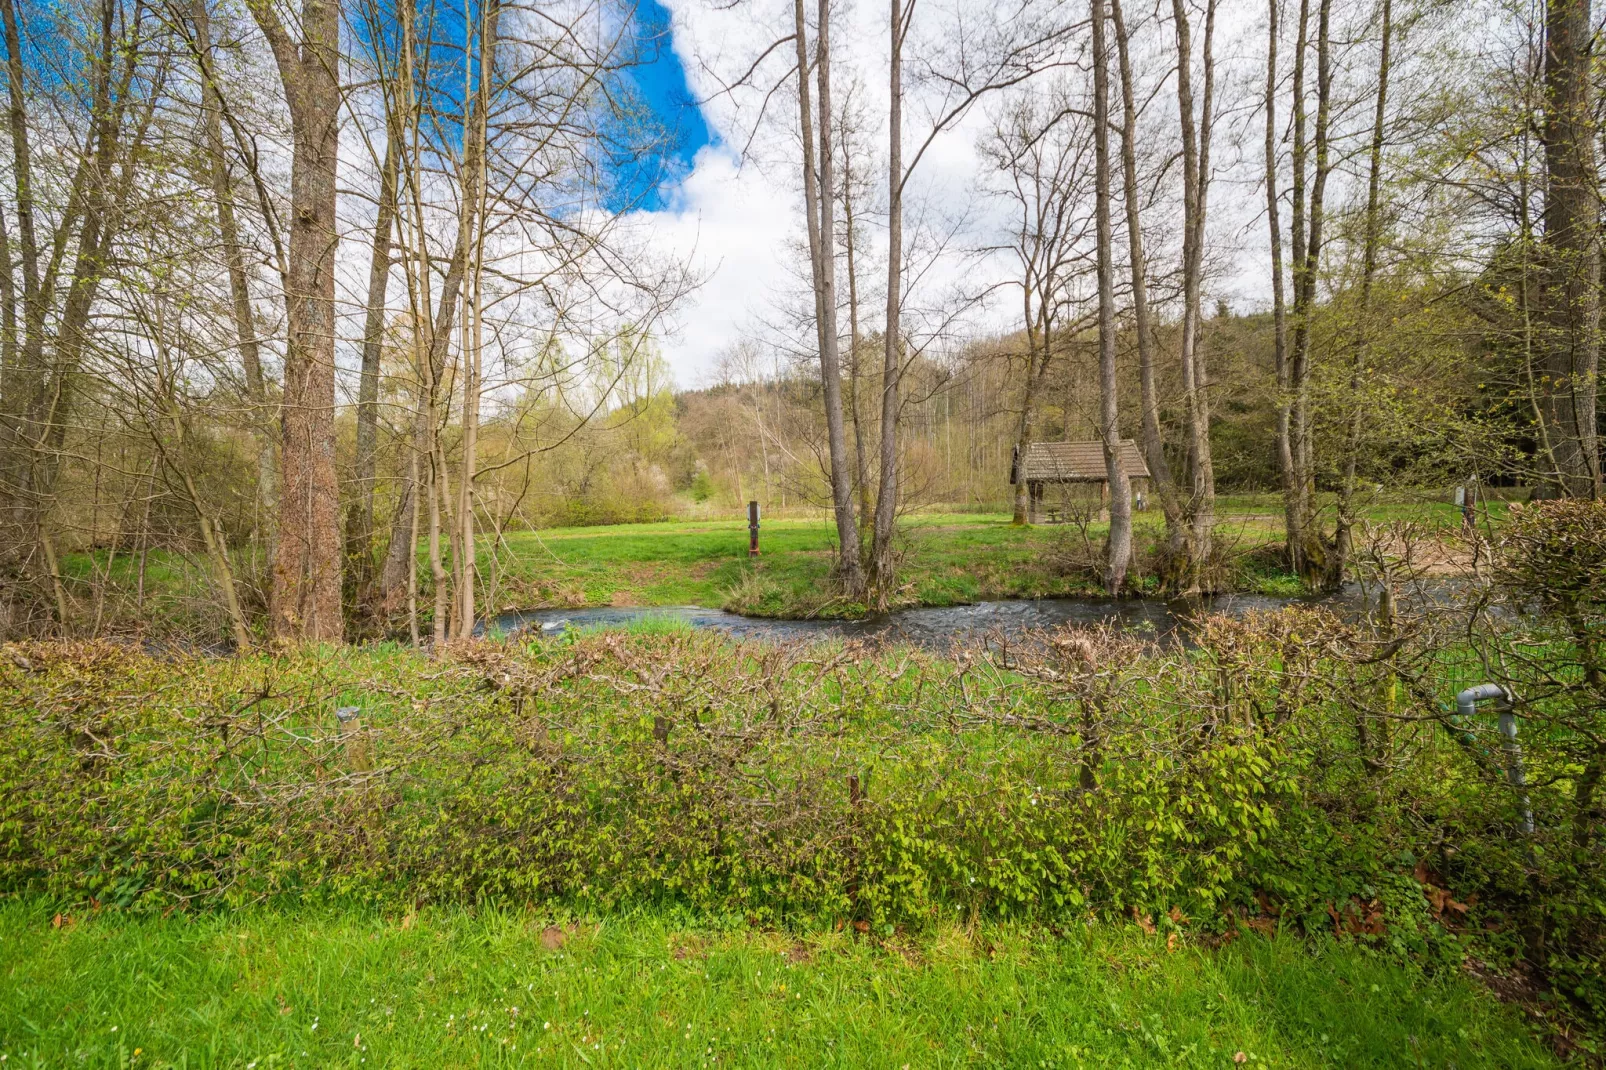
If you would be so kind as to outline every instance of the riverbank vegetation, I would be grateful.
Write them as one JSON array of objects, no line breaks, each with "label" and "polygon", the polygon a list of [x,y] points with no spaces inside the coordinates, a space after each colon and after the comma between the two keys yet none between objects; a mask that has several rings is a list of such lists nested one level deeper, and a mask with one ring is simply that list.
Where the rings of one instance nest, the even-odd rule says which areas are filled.
[{"label": "riverbank vegetation", "polygon": [[[1129,921],[1159,942],[1219,946],[1248,930],[1368,947],[1426,970],[1486,969],[1550,986],[1549,1014],[1597,1019],[1606,1003],[1600,972],[1606,881],[1600,862],[1600,656],[1606,637],[1606,551],[1597,504],[1554,503],[1514,511],[1488,583],[1455,607],[1412,601],[1408,558],[1394,558],[1388,596],[1357,620],[1311,609],[1201,621],[1183,646],[1165,646],[1103,628],[1006,636],[938,658],[891,646],[741,644],[684,629],[469,645],[429,657],[402,646],[310,649],[218,659],[94,644],[12,644],[0,666],[1,885],[12,895],[61,903],[67,912],[199,913],[258,904],[338,908],[367,904],[391,913],[479,904],[607,918],[634,910],[678,910],[784,932],[852,931],[873,942],[1000,920],[1058,927]],[[1503,738],[1490,711],[1458,716],[1452,697],[1491,678],[1519,698],[1520,734]],[[1545,612],[1518,616],[1538,582]]]},{"label": "riverbank vegetation", "polygon": [[[858,617],[868,612],[867,603],[849,600],[833,583],[835,536],[828,519],[816,511],[796,509],[761,522],[761,556],[749,559],[747,524],[709,509],[709,519],[509,531],[477,552],[486,613],[555,607],[699,605],[766,617]],[[1016,526],[1008,512],[949,512],[932,509],[903,518],[898,543],[900,584],[888,597],[888,608],[953,605],[993,599],[1103,596],[1099,556],[1108,525],[1098,521],[1042,526]],[[155,552],[136,558],[104,553],[69,555],[62,564],[67,597],[96,607],[96,619],[85,624],[85,636],[185,640],[225,634],[228,626],[204,574],[198,574],[182,554]],[[1218,526],[1220,590],[1294,597],[1317,593],[1287,568],[1281,549],[1280,500],[1269,494],[1223,497]],[[1470,570],[1475,541],[1465,538],[1461,511],[1445,500],[1398,495],[1370,504],[1364,515],[1377,525],[1407,521],[1423,551],[1433,553],[1440,575],[1459,576]],[[1157,511],[1135,517],[1136,559],[1141,565],[1164,556],[1164,519]],[[1485,536],[1503,524],[1506,504],[1495,500],[1478,507],[1480,533]],[[1131,594],[1166,594],[1156,574],[1140,569],[1132,576]]]},{"label": "riverbank vegetation", "polygon": [[[0,1005],[0,1055],[60,1063],[72,1026],[114,1005],[166,1030],[175,1063],[206,1061],[159,991],[113,991],[98,946],[154,957],[260,930],[288,948],[305,918],[312,975],[396,919],[398,953],[456,976],[473,948],[433,951],[426,932],[480,933],[491,950],[551,917],[581,992],[616,961],[602,932],[703,933],[759,966],[734,933],[823,947],[820,984],[847,995],[790,1030],[800,1052],[843,1061],[863,986],[904,1018],[873,1052],[884,1060],[953,1008],[944,1056],[1026,1058],[1036,1036],[1069,1062],[1166,1054],[1363,1062],[1405,1034],[1396,1061],[1528,1059],[1528,1045],[1471,1021],[1463,972],[1522,1004],[1553,1046],[1601,1057],[1606,941],[1606,493],[1601,450],[1601,88],[1592,0],[1374,0],[954,3],[744,0],[742,4],[487,0],[0,0],[0,898],[0,953],[24,1010]],[[1193,620],[1166,641],[1104,628],[1000,633],[939,653],[883,645],[745,646],[676,626],[480,642],[503,607],[696,601],[766,615],[861,616],[908,605],[1059,594],[1162,595],[1197,607],[1231,589],[1357,595],[1347,608]],[[1265,1020],[1239,1030],[1238,962],[1325,997],[1347,978],[1442,996],[1316,1041],[1267,994]],[[1029,1009],[1016,1020],[942,971],[875,980],[881,956],[928,956],[957,939],[1002,948],[981,976],[1018,962]],[[1112,1012],[1055,1018],[1059,984],[1114,987]],[[250,992],[219,994],[216,1049],[242,1052]],[[764,555],[746,559],[741,515],[762,509]],[[1196,1008],[1185,1026],[1126,1013],[1135,1004]],[[335,1009],[358,1065],[372,1023]],[[205,970],[175,959],[170,990],[193,992]],[[647,1046],[666,1031],[641,1015],[620,1030]],[[1159,1004],[1143,973],[1183,987]],[[386,979],[353,979],[378,1009]]]}]

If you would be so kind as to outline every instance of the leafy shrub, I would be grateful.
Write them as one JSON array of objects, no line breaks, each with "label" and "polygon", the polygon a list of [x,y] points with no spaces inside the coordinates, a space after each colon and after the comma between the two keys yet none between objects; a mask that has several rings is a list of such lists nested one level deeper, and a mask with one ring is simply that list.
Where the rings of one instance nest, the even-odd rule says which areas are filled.
[{"label": "leafy shrub", "polygon": [[[943,659],[879,648],[734,645],[708,634],[594,635],[523,646],[463,646],[439,662],[396,648],[170,660],[103,645],[7,647],[0,678],[0,890],[155,909],[280,899],[566,902],[592,907],[664,902],[771,923],[926,924],[938,916],[1137,917],[1142,924],[1232,931],[1233,919],[1361,940],[1431,961],[1454,962],[1472,935],[1491,944],[1563,909],[1541,901],[1555,887],[1599,889],[1599,861],[1569,855],[1570,870],[1532,869],[1532,846],[1512,836],[1513,800],[1478,765],[1487,734],[1470,746],[1451,743],[1443,703],[1452,667],[1444,650],[1307,610],[1203,623],[1191,647],[1160,649],[1106,630],[1049,632]],[[1582,970],[1598,931],[1579,921],[1550,930],[1556,970]],[[1536,784],[1534,807],[1548,837],[1556,811]],[[355,705],[362,717],[342,725],[334,711]]]}]

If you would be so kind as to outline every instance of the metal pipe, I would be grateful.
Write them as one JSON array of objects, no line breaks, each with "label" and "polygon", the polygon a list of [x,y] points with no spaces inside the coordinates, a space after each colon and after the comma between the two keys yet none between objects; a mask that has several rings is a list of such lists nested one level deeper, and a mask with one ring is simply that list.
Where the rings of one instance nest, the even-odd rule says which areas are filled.
[{"label": "metal pipe", "polygon": [[1478,702],[1494,699],[1498,719],[1498,729],[1502,738],[1502,748],[1506,757],[1506,770],[1508,781],[1517,793],[1520,807],[1520,831],[1525,835],[1533,835],[1535,827],[1530,798],[1527,792],[1514,705],[1514,696],[1505,686],[1494,683],[1486,683],[1465,689],[1456,695],[1457,720],[1469,720],[1475,713]]}]

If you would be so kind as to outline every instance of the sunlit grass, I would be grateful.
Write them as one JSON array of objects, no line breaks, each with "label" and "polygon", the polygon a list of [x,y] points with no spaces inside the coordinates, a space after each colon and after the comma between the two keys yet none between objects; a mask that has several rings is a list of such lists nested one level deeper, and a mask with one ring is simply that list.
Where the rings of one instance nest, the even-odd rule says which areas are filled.
[{"label": "sunlit grass", "polygon": [[105,914],[53,929],[50,908],[13,903],[0,907],[0,1053],[8,1067],[88,1067],[845,1066],[1376,1066],[1541,1067],[1555,1064],[1512,1011],[1456,975],[1434,975],[1354,949],[1245,936],[1218,952],[1167,941],[1132,927],[1078,926],[1066,934],[1006,925],[942,926],[926,937],[875,941],[835,930],[797,934],[689,926],[664,915],[563,920],[517,911],[434,910],[407,916],[359,912],[244,913],[140,919]]}]

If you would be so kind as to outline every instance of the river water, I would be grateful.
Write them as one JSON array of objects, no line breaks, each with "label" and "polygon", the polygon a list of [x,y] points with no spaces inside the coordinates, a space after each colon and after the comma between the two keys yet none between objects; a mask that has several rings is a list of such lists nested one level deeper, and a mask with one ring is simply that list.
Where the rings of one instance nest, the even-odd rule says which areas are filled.
[{"label": "river water", "polygon": [[1209,614],[1239,615],[1255,610],[1271,610],[1291,605],[1326,605],[1343,611],[1360,605],[1360,591],[1348,586],[1343,592],[1321,599],[1298,599],[1234,593],[1192,600],[1072,598],[990,601],[958,606],[910,608],[862,620],[786,620],[743,616],[723,610],[691,606],[522,610],[503,613],[492,620],[492,630],[506,634],[559,634],[570,628],[598,629],[623,628],[644,620],[688,623],[693,628],[713,630],[737,639],[757,639],[781,642],[815,639],[880,637],[934,650],[991,634],[1016,635],[1030,629],[1062,625],[1111,623],[1139,635],[1162,638],[1186,626],[1190,619]]}]

